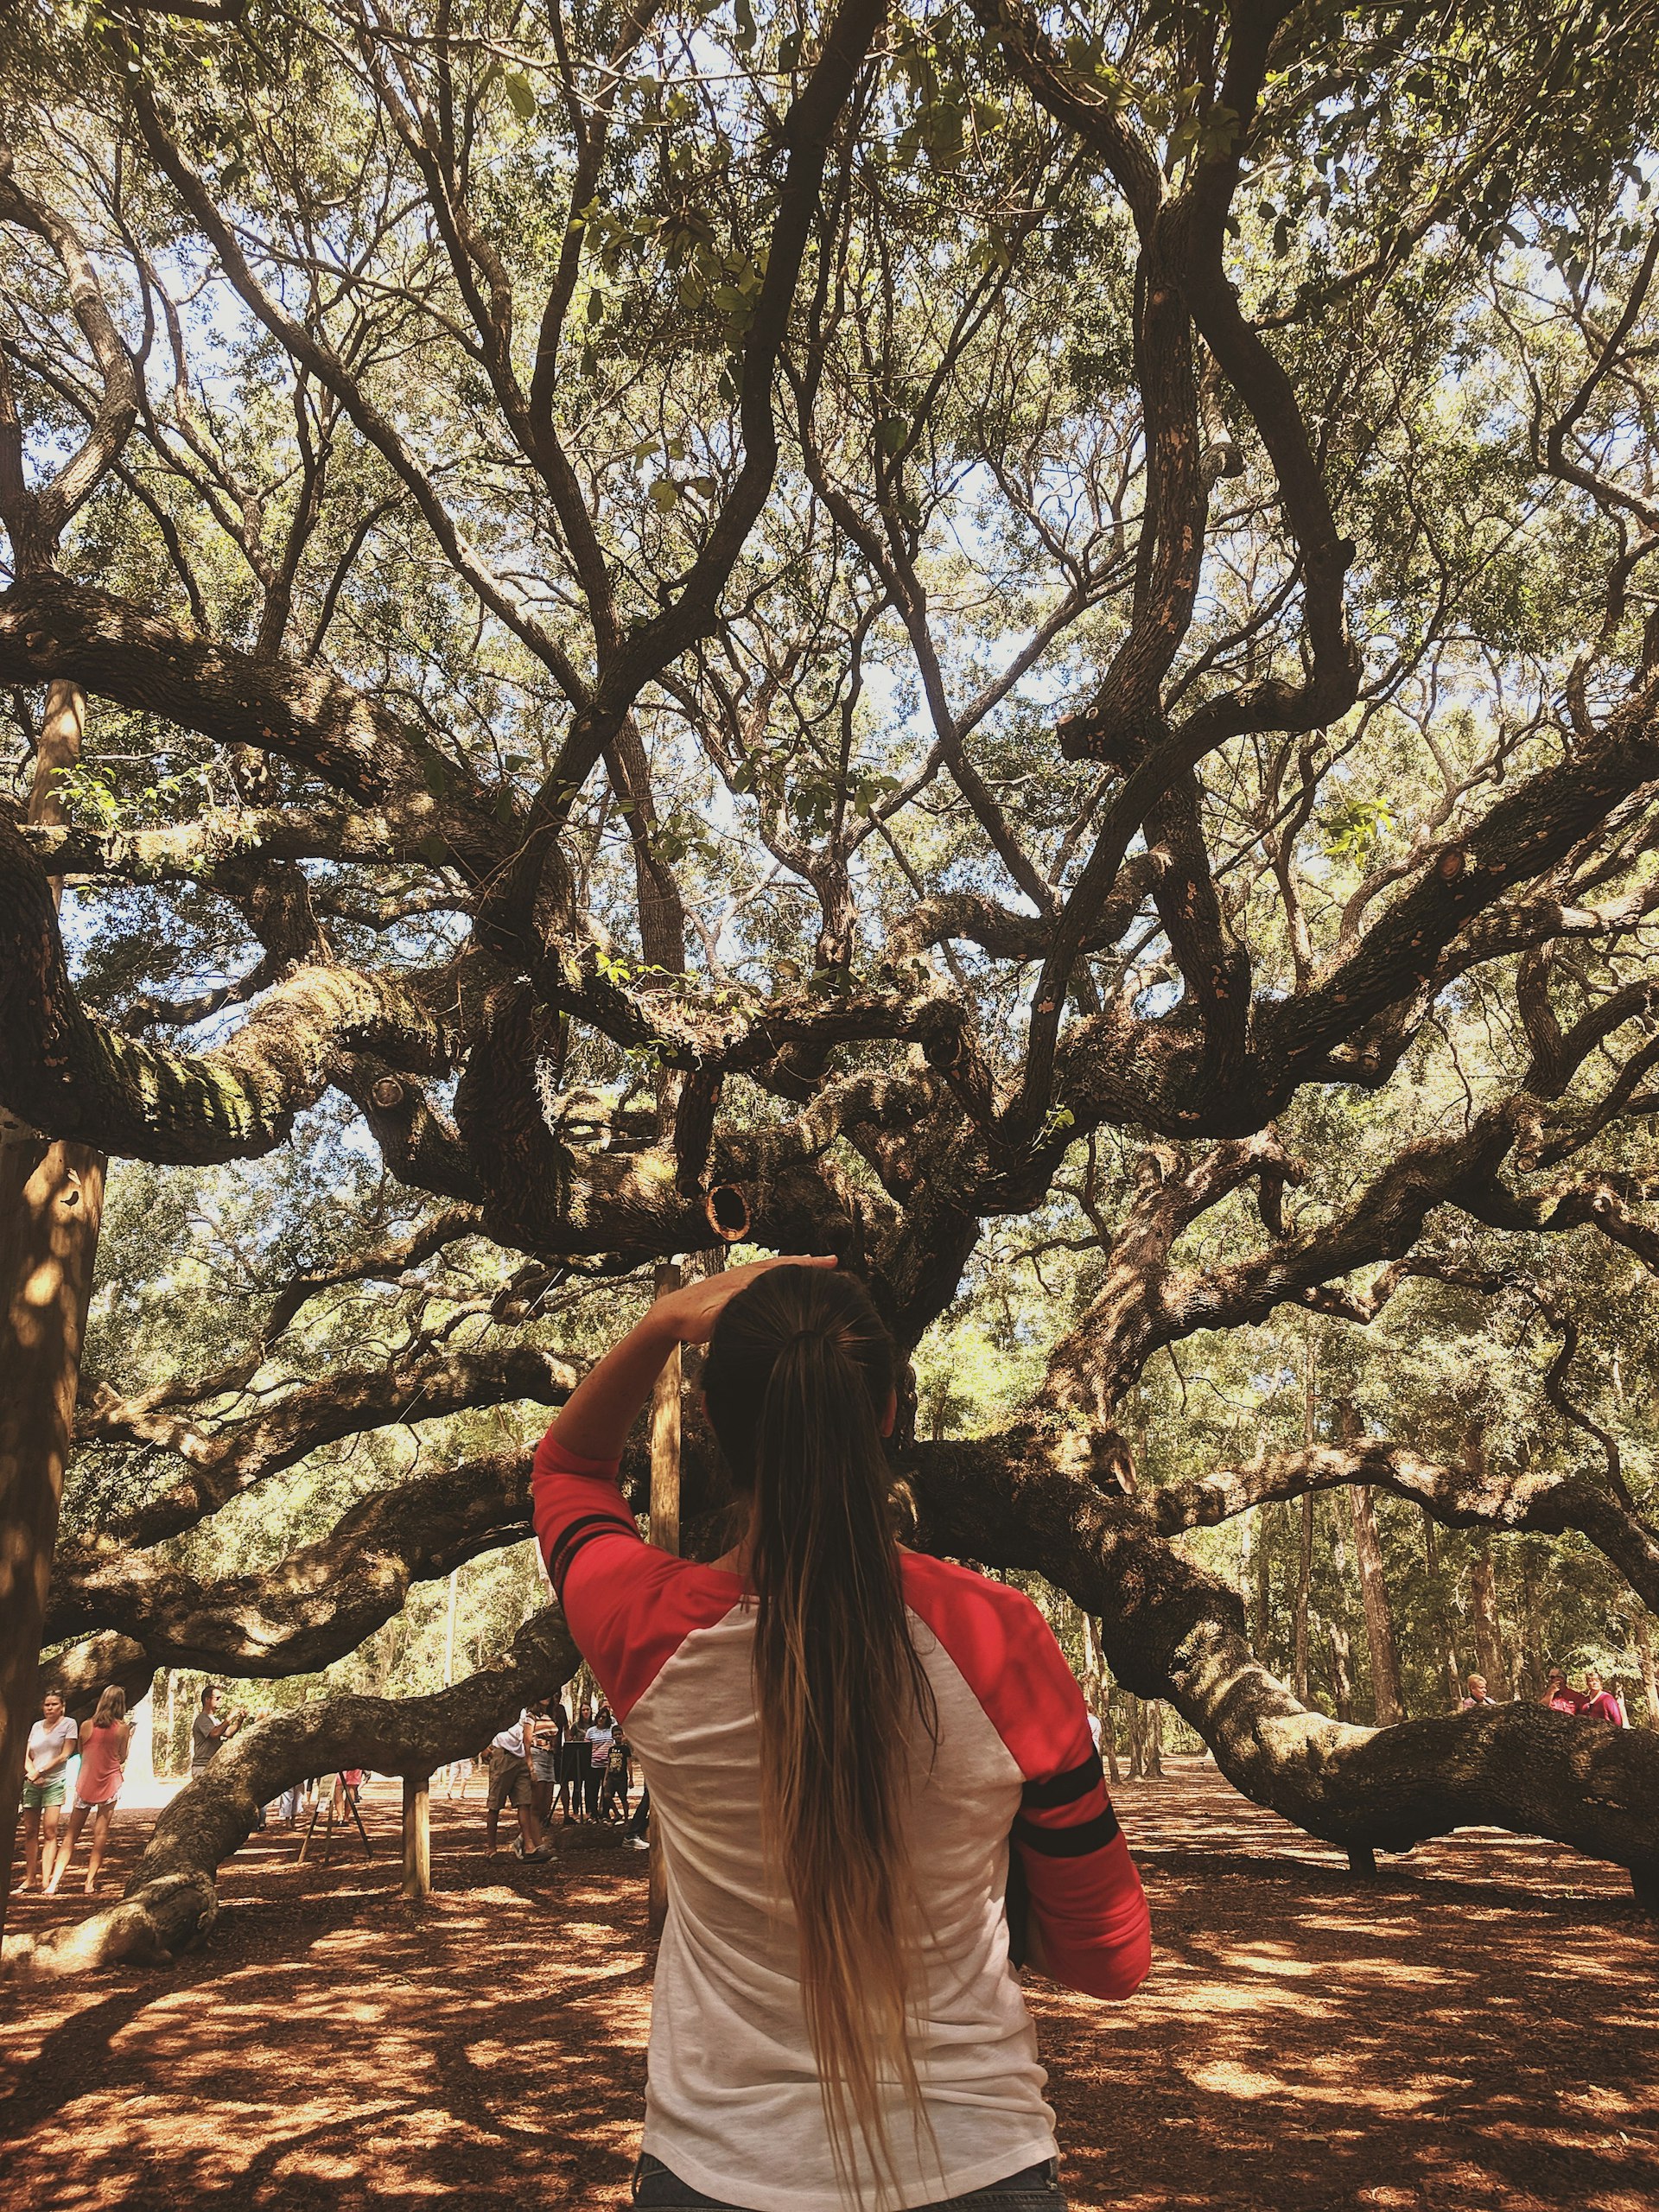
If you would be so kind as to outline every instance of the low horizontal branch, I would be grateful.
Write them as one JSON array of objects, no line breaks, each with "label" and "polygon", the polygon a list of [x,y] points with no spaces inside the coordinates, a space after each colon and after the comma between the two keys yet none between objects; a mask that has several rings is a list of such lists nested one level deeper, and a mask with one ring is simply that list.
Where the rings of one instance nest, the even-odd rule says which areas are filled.
[{"label": "low horizontal branch", "polygon": [[402,1609],[414,1584],[442,1576],[475,1555],[530,1536],[529,1460],[523,1452],[503,1452],[370,1495],[349,1509],[325,1538],[298,1548],[263,1572],[204,1580],[153,1554],[107,1539],[62,1539],[54,1561],[45,1635],[51,1642],[98,1630],[110,1664],[130,1648],[149,1664],[272,1680],[315,1671],[351,1651]]},{"label": "low horizontal branch", "polygon": [[216,1427],[172,1406],[110,1399],[83,1411],[77,1427],[77,1442],[150,1445],[177,1452],[189,1465],[166,1490],[113,1524],[110,1533],[126,1546],[148,1547],[189,1529],[243,1492],[330,1443],[381,1427],[408,1424],[477,1408],[520,1402],[551,1406],[563,1402],[586,1367],[523,1344],[438,1353],[403,1366],[335,1370],[289,1392],[246,1418]]},{"label": "low horizontal branch", "polygon": [[1362,1438],[1351,1444],[1318,1446],[1270,1454],[1148,1493],[1145,1503],[1157,1529],[1165,1535],[1222,1522],[1255,1506],[1355,1483],[1382,1490],[1415,1503],[1445,1526],[1558,1535],[1570,1529],[1586,1536],[1618,1568],[1649,1609],[1659,1613],[1659,1537],[1610,1492],[1584,1474],[1524,1470],[1501,1473],[1490,1464],[1466,1470],[1426,1459],[1408,1447],[1379,1438]]}]

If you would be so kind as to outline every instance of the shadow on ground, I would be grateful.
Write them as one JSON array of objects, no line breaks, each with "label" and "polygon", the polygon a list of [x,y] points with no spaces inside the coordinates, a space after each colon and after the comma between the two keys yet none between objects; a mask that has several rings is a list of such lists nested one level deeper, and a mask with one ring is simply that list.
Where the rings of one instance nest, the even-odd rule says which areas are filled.
[{"label": "shadow on ground", "polygon": [[[1155,1976],[1129,2007],[1107,2008],[1033,1986],[1075,2211],[1314,2212],[1345,2206],[1445,2212],[1653,2212],[1659,2198],[1659,1928],[1637,1912],[1622,1876],[1557,1849],[1481,1831],[1422,1849],[1361,1885],[1333,1853],[1236,1796],[1207,1764],[1174,1763],[1166,1779],[1116,1793],[1154,1904]],[[643,1857],[617,1850],[613,1834],[570,1828],[546,1868],[481,1858],[482,1813],[434,1802],[434,1898],[419,1915],[400,1904],[395,1784],[373,1784],[366,1808],[375,1858],[335,1845],[331,1865],[296,1866],[296,1840],[282,1830],[251,1843],[225,1873],[223,1917],[207,1948],[165,1971],[116,1973],[0,1996],[0,2199],[68,2211],[175,2212],[181,2202],[254,2212],[372,2206],[625,2205],[643,2094],[649,1995]],[[71,1896],[21,1900],[13,1925],[40,1927],[75,1915]],[[117,1820],[120,1881],[154,1815]]]}]

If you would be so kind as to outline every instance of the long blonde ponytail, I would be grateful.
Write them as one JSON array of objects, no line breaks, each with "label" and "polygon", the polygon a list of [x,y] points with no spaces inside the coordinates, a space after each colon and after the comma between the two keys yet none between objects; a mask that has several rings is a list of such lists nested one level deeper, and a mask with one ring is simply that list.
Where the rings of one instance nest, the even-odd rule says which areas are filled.
[{"label": "long blonde ponytail", "polygon": [[702,1378],[710,1418],[741,1491],[753,1494],[750,1567],[757,1599],[754,1668],[761,1755],[762,1833],[793,1903],[804,2010],[838,2174],[855,2196],[861,2145],[880,2201],[891,2190],[888,2113],[895,2089],[916,2128],[926,2127],[910,2038],[918,1921],[905,1818],[909,1751],[938,1730],[931,1690],[910,1637],[880,1431],[893,1389],[894,1349],[861,1286],[841,1274],[784,1267],[761,1276],[721,1314]]}]

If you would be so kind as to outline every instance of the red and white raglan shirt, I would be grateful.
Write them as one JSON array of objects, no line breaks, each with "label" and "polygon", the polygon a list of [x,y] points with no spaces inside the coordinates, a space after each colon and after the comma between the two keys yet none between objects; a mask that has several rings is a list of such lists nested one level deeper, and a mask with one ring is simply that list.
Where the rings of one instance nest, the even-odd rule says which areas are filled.
[{"label": "red and white raglan shirt", "polygon": [[[760,1851],[760,1748],[752,1678],[753,1612],[741,1577],[646,1547],[616,1486],[616,1463],[579,1459],[548,1433],[535,1456],[534,1528],[573,1634],[639,1755],[658,1820],[671,1900],[655,1975],[644,2147],[700,2192],[764,2212],[840,2212],[842,2207],[802,2002],[791,1905]],[[1005,1906],[1010,1840],[1020,1853],[1040,1951],[1054,1977],[1099,1998],[1127,1998],[1146,1976],[1151,1956],[1144,1891],[1109,1803],[1080,1690],[1041,1614],[1020,1592],[961,1567],[906,1551],[901,1560],[912,1637],[938,1702],[938,1745],[911,1764],[907,1823],[922,1913],[925,1987],[912,2045],[933,2141],[918,2133],[895,2086],[888,2136],[904,2207],[922,2205],[982,2187],[1054,2155],[1056,2145],[1033,2028],[1009,1961]]]}]

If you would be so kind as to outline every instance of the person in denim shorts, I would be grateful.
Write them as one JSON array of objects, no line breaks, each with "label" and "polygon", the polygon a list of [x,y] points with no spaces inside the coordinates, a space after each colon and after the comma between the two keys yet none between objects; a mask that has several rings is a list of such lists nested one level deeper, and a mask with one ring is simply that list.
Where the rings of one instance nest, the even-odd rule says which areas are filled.
[{"label": "person in denim shorts", "polygon": [[[42,1717],[32,1728],[28,1740],[22,1798],[26,1867],[23,1890],[53,1886],[68,1856],[67,1838],[60,1841],[60,1827],[65,1800],[69,1760],[77,1750],[79,1726],[67,1713],[61,1695],[50,1689],[42,1697]],[[42,1828],[44,1832],[44,1866],[41,1864]]]},{"label": "person in denim shorts", "polygon": [[[895,1421],[897,1354],[861,1286],[819,1261],[760,1262],[670,1290],[583,1379],[537,1449],[531,1484],[535,1529],[569,1628],[640,1762],[656,1818],[669,1902],[654,1975],[644,2133],[633,2201],[649,2212],[816,2212],[959,2207],[1058,2212],[1058,2146],[1017,1961],[1100,1999],[1127,1999],[1151,1963],[1146,1897],[1108,1799],[1081,1693],[1041,1613],[1020,1590],[896,1543],[883,1441]],[[616,1481],[621,1446],[679,1343],[708,1342],[702,1395],[743,1514],[743,1533],[724,1558],[706,1565],[645,1546]]]}]

